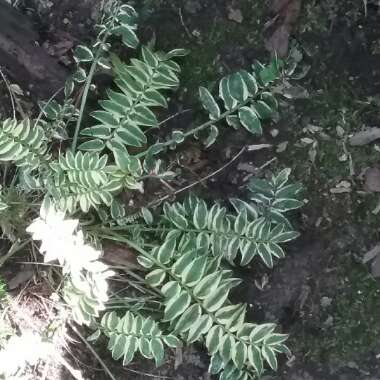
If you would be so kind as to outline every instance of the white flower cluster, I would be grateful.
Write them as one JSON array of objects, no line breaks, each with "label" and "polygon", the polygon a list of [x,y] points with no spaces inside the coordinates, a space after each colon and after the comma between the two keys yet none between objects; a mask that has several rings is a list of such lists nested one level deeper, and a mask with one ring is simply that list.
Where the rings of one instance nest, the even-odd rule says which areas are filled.
[{"label": "white flower cluster", "polygon": [[40,251],[44,256],[44,262],[50,262],[56,260],[62,265],[63,271],[67,276],[63,290],[63,297],[68,304],[72,309],[72,315],[75,321],[81,324],[90,325],[99,314],[100,311],[105,309],[105,304],[108,300],[108,286],[107,279],[115,274],[107,266],[99,260],[101,256],[100,251],[85,243],[82,231],[79,230],[79,221],[72,219],[65,219],[65,213],[59,211],[49,202],[45,202],[42,206],[40,212],[40,217],[34,220],[32,224],[27,228],[27,232],[31,233],[33,239],[41,241]]},{"label": "white flower cluster", "polygon": [[[30,331],[25,331],[19,336],[15,335],[10,338],[0,352],[0,373],[7,378],[10,378],[25,368],[26,364],[32,365],[32,366],[37,364],[39,360],[46,360],[51,353],[52,353],[53,347],[52,343],[47,342],[43,342],[40,336]],[[17,380],[22,377],[17,376]]]},{"label": "white flower cluster", "polygon": [[34,220],[27,230],[32,236],[33,240],[37,240],[41,241],[40,251],[44,256],[44,262],[50,262],[56,260],[62,265],[65,273],[70,272],[77,272],[84,268],[88,269],[88,264],[100,258],[101,252],[88,245],[84,242],[83,233],[78,230],[79,221],[72,219],[65,219],[65,213],[56,210],[53,205],[46,206],[42,205],[40,213],[40,217]]}]

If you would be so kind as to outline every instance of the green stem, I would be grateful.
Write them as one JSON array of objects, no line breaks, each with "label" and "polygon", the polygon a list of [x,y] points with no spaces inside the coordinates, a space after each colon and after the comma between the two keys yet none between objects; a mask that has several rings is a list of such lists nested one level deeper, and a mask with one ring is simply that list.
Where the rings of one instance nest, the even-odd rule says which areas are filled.
[{"label": "green stem", "polygon": [[[239,104],[235,107],[221,114],[219,118],[214,120],[209,120],[209,121],[186,132],[183,135],[185,139],[190,136],[194,135],[194,134],[210,127],[216,123],[217,123],[221,121],[227,117],[231,115],[237,111],[241,108],[252,102],[253,98],[249,98],[244,102]],[[167,141],[166,142],[157,144],[163,147],[167,147],[171,145],[175,142],[173,139],[171,139]],[[148,149],[134,156],[137,158],[143,158],[149,153],[150,149]]]},{"label": "green stem", "polygon": [[79,114],[77,121],[75,130],[71,147],[72,152],[75,153],[76,148],[80,129],[87,101],[89,91],[95,72],[97,66],[102,54],[103,46],[110,34],[109,32],[106,32],[101,40],[97,51],[89,71],[82,96],[80,109]]},{"label": "green stem", "polygon": [[[214,230],[206,229],[201,230],[193,228],[188,228],[184,229],[177,229],[181,232],[185,234],[195,233],[197,234],[202,233],[213,234],[218,236],[227,238],[231,239],[236,238],[247,240],[257,244],[270,242],[270,240],[264,240],[238,233],[234,232],[226,232]],[[132,229],[138,227],[140,232],[153,232],[151,233],[165,232],[163,233],[170,231],[170,228],[160,227],[145,227],[141,224],[133,224],[128,226],[117,226],[109,228],[109,230],[112,234],[112,231],[122,231]],[[104,228],[102,230],[104,233]]]}]

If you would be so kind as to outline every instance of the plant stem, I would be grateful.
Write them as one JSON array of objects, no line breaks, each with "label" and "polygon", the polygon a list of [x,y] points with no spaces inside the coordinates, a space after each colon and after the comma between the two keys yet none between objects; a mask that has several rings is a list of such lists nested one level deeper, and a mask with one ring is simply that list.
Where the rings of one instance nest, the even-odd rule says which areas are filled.
[{"label": "plant stem", "polygon": [[12,245],[7,254],[6,254],[0,258],[0,268],[4,265],[6,261],[16,253],[22,249],[32,241],[32,239],[27,239],[27,240],[21,243],[20,242],[16,242]]},{"label": "plant stem", "polygon": [[98,361],[100,363],[104,370],[107,374],[112,380],[117,380],[105,363],[100,357],[91,345],[79,331],[71,322],[70,325],[70,326],[72,329],[87,347],[94,356]]},{"label": "plant stem", "polygon": [[71,147],[72,152],[75,153],[76,148],[80,129],[87,100],[89,91],[96,68],[99,60],[102,54],[103,46],[110,34],[109,32],[106,32],[103,37],[100,43],[97,51],[89,71],[86,81],[82,96],[81,104],[79,114],[77,121],[75,130]]},{"label": "plant stem", "polygon": [[[219,118],[215,120],[211,120],[184,133],[184,135],[183,135],[185,139],[188,137],[209,127],[231,115],[238,110],[248,104],[252,101],[252,98],[248,98],[245,102],[239,104],[235,107],[221,114]],[[171,139],[163,143],[159,143],[156,145],[159,145],[163,147],[165,147],[169,146],[175,142],[173,139]],[[149,153],[150,149],[148,149],[134,156],[137,158],[143,158]]]}]

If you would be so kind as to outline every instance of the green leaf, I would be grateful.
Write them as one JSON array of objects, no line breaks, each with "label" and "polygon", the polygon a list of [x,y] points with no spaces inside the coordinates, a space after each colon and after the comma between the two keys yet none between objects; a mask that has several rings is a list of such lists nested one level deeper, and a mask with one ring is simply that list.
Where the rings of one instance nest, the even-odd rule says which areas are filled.
[{"label": "green leaf", "polygon": [[242,369],[247,359],[248,352],[247,345],[240,341],[236,343],[233,352],[232,359],[234,363],[237,368]]},{"label": "green leaf", "polygon": [[193,291],[195,296],[198,298],[202,299],[206,298],[209,293],[214,291],[219,285],[221,280],[221,273],[219,272],[215,272],[210,274],[209,274],[202,279],[196,286]]},{"label": "green leaf", "polygon": [[228,79],[228,88],[231,96],[235,99],[241,102],[246,101],[249,95],[247,86],[240,73],[235,73],[231,75],[230,75]]},{"label": "green leaf", "polygon": [[203,200],[199,200],[195,208],[194,213],[193,220],[194,226],[198,229],[202,230],[206,228],[207,226],[207,222],[208,212],[206,202]]},{"label": "green leaf", "polygon": [[169,239],[168,241],[167,239],[159,249],[157,256],[159,262],[163,264],[167,264],[171,260],[175,253],[176,244],[176,240],[174,239]]},{"label": "green leaf", "polygon": [[212,318],[208,315],[202,315],[191,327],[189,331],[187,341],[190,343],[192,343],[199,340],[201,336],[207,333],[210,329],[213,324],[213,322]]},{"label": "green leaf", "polygon": [[141,210],[143,218],[146,224],[150,225],[152,224],[154,220],[153,215],[149,209],[145,207],[142,207]]},{"label": "green leaf", "polygon": [[216,140],[219,135],[219,130],[215,125],[211,125],[209,129],[209,134],[207,138],[204,143],[205,144],[205,148],[207,148],[214,144]]},{"label": "green leaf", "polygon": [[253,330],[250,335],[250,339],[252,343],[258,343],[262,341],[273,332],[276,326],[276,325],[267,323],[269,324],[263,324],[256,326]]},{"label": "green leaf", "polygon": [[138,47],[139,41],[137,36],[135,32],[129,27],[125,25],[123,25],[119,27],[114,29],[114,33],[122,37],[122,42],[128,47],[134,49]]},{"label": "green leaf", "polygon": [[118,360],[119,359],[123,356],[124,352],[124,348],[127,340],[127,337],[124,335],[119,335],[116,339],[112,351],[112,357],[114,360]]},{"label": "green leaf", "polygon": [[208,90],[204,87],[200,87],[199,90],[199,94],[201,102],[203,106],[210,114],[213,119],[218,119],[220,116],[220,109],[214,98]]},{"label": "green leaf", "polygon": [[258,91],[258,86],[255,78],[249,73],[245,70],[240,70],[239,72],[243,79],[247,87],[249,92],[251,95],[255,95]]},{"label": "green leaf", "polygon": [[155,54],[146,46],[142,46],[141,52],[143,60],[149,65],[149,66],[154,67],[158,65],[159,61]]},{"label": "green leaf", "polygon": [[105,57],[100,57],[97,62],[100,67],[106,70],[110,70],[112,67],[110,61]]},{"label": "green leaf", "polygon": [[258,253],[264,262],[267,267],[272,268],[273,266],[273,259],[271,253],[268,248],[266,244],[260,243],[257,245],[257,249]]},{"label": "green leaf", "polygon": [[81,131],[81,135],[86,136],[88,136],[101,139],[106,139],[110,137],[111,137],[111,128],[104,125],[99,125],[87,128],[86,128]]},{"label": "green leaf", "polygon": [[123,171],[127,171],[129,167],[131,160],[130,162],[130,157],[127,151],[126,150],[118,149],[114,148],[116,149],[113,149],[113,153],[116,165]]},{"label": "green leaf", "polygon": [[161,269],[155,269],[146,276],[145,279],[148,284],[153,287],[156,287],[160,285],[164,280],[166,276],[166,274],[165,270]]},{"label": "green leaf", "polygon": [[168,299],[171,299],[178,296],[181,290],[181,288],[178,282],[176,281],[170,281],[166,283],[161,289],[162,294]]},{"label": "green leaf", "polygon": [[145,337],[140,337],[139,342],[139,348],[141,355],[148,359],[152,359],[153,357],[152,353],[151,348],[150,340]]},{"label": "green leaf", "polygon": [[218,353],[214,355],[211,358],[209,369],[209,373],[212,375],[216,375],[217,374],[223,369],[224,365],[224,363],[220,355]]},{"label": "green leaf", "polygon": [[256,346],[255,345],[251,345],[248,349],[248,359],[250,363],[253,367],[258,375],[260,377],[263,371],[263,362],[260,349]]},{"label": "green leaf", "polygon": [[241,123],[244,127],[246,129],[251,133],[261,135],[262,133],[262,129],[260,121],[253,109],[249,107],[242,107],[239,111],[239,118]]},{"label": "green leaf", "polygon": [[296,199],[276,199],[272,204],[278,211],[283,212],[296,209],[301,207],[305,204],[303,202]]},{"label": "green leaf", "polygon": [[154,263],[149,259],[143,256],[139,256],[138,255],[137,260],[141,266],[142,265],[144,268],[151,269]]},{"label": "green leaf", "polygon": [[232,97],[230,91],[228,87],[228,77],[224,77],[220,82],[219,87],[219,94],[220,98],[224,101],[225,107],[228,110],[232,110],[237,105],[237,101]]},{"label": "green leaf", "polygon": [[103,141],[99,139],[93,139],[95,140],[88,141],[83,143],[78,146],[78,149],[84,151],[98,152],[102,151],[105,147],[105,145]]},{"label": "green leaf", "polygon": [[278,367],[277,358],[275,353],[269,346],[265,346],[265,344],[262,348],[262,354],[264,358],[268,363],[273,370],[276,371],[277,371]]},{"label": "green leaf", "polygon": [[78,83],[82,83],[86,81],[87,77],[87,75],[86,71],[82,68],[78,68],[76,72],[72,75],[72,79],[76,82]]},{"label": "green leaf", "polygon": [[235,343],[234,339],[231,335],[227,334],[223,337],[219,350],[219,352],[225,363],[226,363],[231,360],[231,359],[235,354],[234,349],[235,347]]},{"label": "green leaf", "polygon": [[259,117],[264,120],[269,119],[271,118],[273,114],[273,110],[264,102],[260,100],[259,99],[254,105],[256,111]]},{"label": "green leaf", "polygon": [[264,345],[268,345],[268,346],[281,344],[282,343],[286,341],[288,339],[289,335],[285,334],[272,334],[268,336],[267,336],[264,341]]},{"label": "green leaf", "polygon": [[183,281],[187,286],[192,287],[199,283],[199,282],[204,275],[205,270],[208,263],[207,256],[205,253],[204,255],[202,255],[196,259],[183,271],[182,276]]},{"label": "green leaf", "polygon": [[96,341],[101,335],[101,331],[99,329],[94,332],[94,333],[87,337],[87,341],[92,342],[92,341]]},{"label": "green leaf", "polygon": [[181,333],[181,334],[186,332],[190,329],[193,324],[197,322],[201,315],[202,310],[200,306],[197,304],[195,304],[191,306],[182,314],[175,326],[174,330],[179,333]]},{"label": "green leaf", "polygon": [[182,345],[182,343],[176,336],[172,335],[165,335],[167,336],[163,336],[162,338],[165,344],[170,347],[173,348],[181,347]]},{"label": "green leaf", "polygon": [[150,343],[151,351],[155,361],[157,367],[161,365],[163,361],[164,357],[164,347],[161,339],[157,338],[153,338]]},{"label": "green leaf", "polygon": [[169,321],[173,320],[180,315],[182,315],[185,310],[187,309],[191,302],[191,298],[187,292],[183,291],[180,294],[173,298],[166,304],[165,311],[165,321]]},{"label": "green leaf", "polygon": [[136,337],[132,336],[128,336],[126,341],[124,349],[123,364],[125,366],[130,363],[133,359],[135,353],[138,346],[138,341]]},{"label": "green leaf", "polygon": [[99,121],[103,124],[111,128],[116,128],[119,124],[119,120],[113,116],[113,115],[108,112],[104,111],[95,111],[91,113],[91,116]]},{"label": "green leaf", "polygon": [[77,62],[91,62],[94,58],[94,56],[92,52],[88,47],[82,45],[78,45],[74,52],[74,58],[76,61]]},{"label": "green leaf", "polygon": [[210,355],[213,355],[218,351],[221,344],[222,339],[223,335],[223,330],[221,326],[216,325],[211,328],[208,333],[206,339],[206,346]]},{"label": "green leaf", "polygon": [[229,291],[227,286],[222,286],[217,289],[209,293],[209,295],[204,299],[203,303],[203,307],[209,312],[214,312],[220,308],[224,303],[228,297]]},{"label": "green leaf", "polygon": [[170,52],[166,54],[166,58],[169,59],[176,57],[183,57],[191,53],[190,52],[188,49],[178,48],[179,49],[174,49],[170,51]]}]

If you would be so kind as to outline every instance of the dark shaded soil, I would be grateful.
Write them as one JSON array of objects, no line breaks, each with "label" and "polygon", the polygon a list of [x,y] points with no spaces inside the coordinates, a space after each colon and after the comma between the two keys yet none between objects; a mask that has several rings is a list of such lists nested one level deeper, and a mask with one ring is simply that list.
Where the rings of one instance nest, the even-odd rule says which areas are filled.
[{"label": "dark shaded soil", "polygon": [[[264,379],[303,380],[380,380],[380,286],[361,262],[362,256],[379,241],[380,219],[372,212],[380,200],[378,194],[363,193],[362,170],[379,163],[379,152],[372,146],[349,148],[355,172],[350,174],[348,161],[339,160],[343,153],[343,137],[337,135],[337,126],[341,127],[346,137],[366,126],[380,126],[380,35],[379,6],[368,0],[366,17],[363,2],[346,0],[304,2],[297,30],[292,40],[303,57],[301,66],[310,65],[309,73],[297,83],[308,91],[307,99],[282,100],[281,121],[267,126],[267,130],[279,130],[275,138],[268,132],[259,141],[241,132],[229,134],[214,147],[207,151],[189,143],[179,155],[196,178],[217,169],[243,145],[265,143],[275,144],[272,151],[244,154],[237,164],[198,190],[202,194],[224,199],[235,194],[247,173],[247,166],[255,170],[274,156],[278,159],[261,174],[292,166],[294,179],[305,184],[304,198],[309,202],[292,220],[303,236],[288,248],[288,255],[271,272],[258,265],[240,272],[245,282],[238,297],[251,306],[249,314],[254,321],[277,321],[290,336],[289,344],[295,356],[282,364],[278,374],[268,373]],[[212,86],[221,76],[241,67],[247,67],[256,58],[265,61],[269,55],[264,48],[263,31],[269,15],[264,5],[254,0],[214,0],[150,1],[137,2],[143,19],[143,34],[146,41],[154,39],[158,48],[167,49],[182,47],[189,48],[192,54],[183,61],[182,88],[170,108],[169,115],[181,111],[180,103],[194,110],[170,122],[167,128],[184,127],[200,117],[195,94],[199,85]],[[32,4],[26,4],[35,19],[45,18],[40,43],[54,44],[61,38],[76,42],[90,37],[97,8],[87,1],[59,0],[47,9],[37,8]],[[151,374],[178,379],[207,379],[207,357],[197,346],[183,351],[181,363],[180,352],[168,358],[168,362],[159,370],[147,362],[138,362],[123,370],[104,353],[107,364],[117,379],[149,379]],[[106,379],[95,359],[81,347],[74,345],[74,356],[78,358],[77,366],[84,369],[88,378]],[[330,192],[341,181],[349,181],[351,191],[343,193]],[[244,17],[241,23],[228,19],[231,9],[239,9]],[[276,151],[276,145],[288,141],[287,149],[283,152]],[[305,142],[305,138],[312,140],[312,144]]]}]

